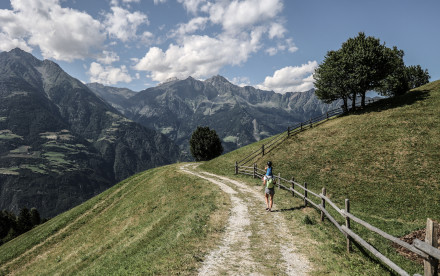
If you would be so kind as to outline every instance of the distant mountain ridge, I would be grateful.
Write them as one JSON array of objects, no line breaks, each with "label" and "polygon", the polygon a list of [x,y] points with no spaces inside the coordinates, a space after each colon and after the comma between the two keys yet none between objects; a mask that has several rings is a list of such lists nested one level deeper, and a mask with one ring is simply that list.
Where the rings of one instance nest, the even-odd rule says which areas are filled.
[{"label": "distant mountain ridge", "polygon": [[43,216],[53,216],[78,204],[135,173],[154,167],[176,162],[179,158],[179,151],[175,144],[163,135],[155,131],[144,127],[124,117],[109,104],[98,97],[86,86],[63,71],[56,63],[46,60],[40,61],[30,54],[19,49],[0,53],[0,151],[0,208],[16,211],[24,206],[37,208]]},{"label": "distant mountain ridge", "polygon": [[290,126],[308,119],[340,106],[338,101],[331,104],[325,104],[316,97],[313,89],[305,92],[290,92],[283,94],[257,89],[250,86],[242,87],[234,85],[222,76],[214,76],[204,81],[200,81],[190,77],[184,80],[172,80],[134,94],[133,96],[127,98],[119,96],[115,101],[112,91],[116,88],[100,86],[98,90],[95,84],[88,84],[89,88],[119,110],[123,114],[129,118],[146,126],[157,130],[166,135],[177,144],[188,155],[188,141],[193,131],[199,126],[208,126],[216,130],[222,140],[226,152],[273,135],[285,130]]}]

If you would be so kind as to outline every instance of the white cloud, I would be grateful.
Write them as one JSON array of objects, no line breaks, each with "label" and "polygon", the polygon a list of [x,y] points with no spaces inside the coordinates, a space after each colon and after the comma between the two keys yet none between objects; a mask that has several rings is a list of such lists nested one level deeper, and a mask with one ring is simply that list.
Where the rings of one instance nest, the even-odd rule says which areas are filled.
[{"label": "white cloud", "polygon": [[298,49],[296,45],[294,43],[292,38],[290,38],[286,40],[287,47],[288,51],[292,53],[297,51]]},{"label": "white cloud", "polygon": [[59,60],[69,61],[94,56],[97,50],[101,48],[105,38],[100,22],[94,19],[86,13],[68,8],[62,8],[58,0],[11,0],[12,10],[0,10],[0,34],[4,40],[0,44],[3,50],[7,50],[7,48],[17,46],[22,47],[26,50],[30,50],[31,46],[38,46],[45,58],[53,58]]},{"label": "white cloud", "polygon": [[92,62],[89,70],[87,73],[90,77],[90,82],[96,82],[107,85],[111,85],[115,84],[119,82],[123,82],[128,83],[132,81],[131,77],[128,73],[127,67],[123,65],[119,68],[108,66],[103,67],[100,63]]},{"label": "white cloud", "polygon": [[272,90],[279,93],[292,92],[303,92],[311,89],[314,87],[313,82],[313,74],[318,65],[317,61],[309,61],[308,63],[300,66],[291,66],[285,67],[279,70],[275,71],[273,76],[268,76],[262,84],[256,86],[257,88],[265,90]]},{"label": "white cloud", "polygon": [[157,47],[152,47],[146,54],[134,67],[137,70],[150,72],[150,76],[152,80],[161,82],[173,77],[181,79],[191,76],[198,78],[209,77],[218,73],[223,66],[228,65],[238,65],[244,62],[249,58],[250,54],[258,50],[261,37],[261,32],[258,28],[249,35],[243,35],[235,38],[223,35],[216,38],[195,35],[183,37],[182,45],[177,45],[171,44],[165,52],[161,49]]},{"label": "white cloud", "polygon": [[249,86],[250,84],[250,79],[247,77],[235,77],[231,80],[231,84],[232,83],[239,86],[243,87],[245,86]]},{"label": "white cloud", "polygon": [[117,54],[117,53],[110,51],[105,51],[105,49],[102,53],[102,55],[97,58],[98,61],[102,63],[107,64],[107,65],[120,60],[119,56]]},{"label": "white cloud", "polygon": [[281,0],[274,0],[270,1],[264,0],[247,0],[243,1],[234,1],[230,2],[226,1],[222,1],[209,5],[209,12],[211,21],[222,25],[224,30],[228,32],[239,32],[250,27],[252,27],[259,23],[273,19],[282,10],[283,6]]},{"label": "white cloud", "polygon": [[[183,4],[187,11],[192,13],[196,15],[199,5],[207,1],[205,0],[178,0],[179,3]],[[157,0],[155,0],[156,3]]]},{"label": "white cloud", "polygon": [[181,37],[185,35],[193,33],[199,30],[203,30],[205,27],[209,19],[205,17],[198,17],[191,19],[188,23],[184,24],[179,24],[177,30],[173,31],[171,35],[172,37],[176,36]]},{"label": "white cloud", "polygon": [[271,56],[273,56],[277,54],[278,50],[278,49],[274,47],[269,47],[271,48],[266,49],[266,53],[267,53]]},{"label": "white cloud", "polygon": [[156,4],[156,5],[161,3],[165,3],[167,1],[165,0],[154,0],[154,4]]},{"label": "white cloud", "polygon": [[32,52],[32,48],[30,47],[29,46],[23,38],[17,38],[11,37],[6,33],[1,33],[0,31],[0,51],[8,51],[17,47],[18,47],[23,50],[28,52]]},{"label": "white cloud", "polygon": [[[240,65],[247,61],[249,57],[263,47],[263,36],[281,39],[286,31],[279,21],[273,22],[283,7],[281,0],[266,0],[222,1],[210,2],[203,0],[177,0],[190,12],[195,14],[199,12],[207,14],[203,16],[196,16],[186,23],[178,24],[175,30],[170,32],[170,37],[177,38],[175,43],[170,44],[167,49],[161,49],[157,47],[150,48],[142,59],[135,63],[134,69],[148,72],[148,77],[155,81],[161,82],[173,77],[181,79],[191,76],[195,78],[209,77],[219,73],[220,69],[227,65],[234,66]],[[222,32],[213,36],[194,34],[198,31],[205,29],[209,23],[213,26],[221,26]]]},{"label": "white cloud", "polygon": [[286,30],[283,25],[282,25],[279,23],[272,23],[270,28],[269,31],[269,38],[272,39],[276,37],[281,38],[283,37]]},{"label": "white cloud", "polygon": [[138,27],[142,24],[149,24],[148,19],[146,15],[142,13],[137,11],[132,13],[120,7],[115,6],[111,7],[112,13],[107,13],[105,16],[105,23],[106,29],[110,36],[119,39],[124,42],[137,37],[137,31]]}]

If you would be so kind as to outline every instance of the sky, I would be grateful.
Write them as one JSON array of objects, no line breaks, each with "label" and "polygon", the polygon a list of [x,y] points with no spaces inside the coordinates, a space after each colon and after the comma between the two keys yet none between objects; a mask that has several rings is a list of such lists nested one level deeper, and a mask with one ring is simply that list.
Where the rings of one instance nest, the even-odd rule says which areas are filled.
[{"label": "sky", "polygon": [[202,80],[221,74],[234,84],[251,86],[280,93],[306,91],[313,88],[313,72],[323,61],[328,50],[338,50],[345,41],[361,32],[379,39],[389,47],[395,46],[405,52],[404,60],[406,65],[421,65],[423,69],[428,69],[432,81],[440,79],[440,29],[440,0],[332,0],[137,0],[0,0],[0,51],[8,51],[17,47],[29,52],[40,59],[48,59],[57,63],[69,74],[85,83],[96,82],[111,86],[128,88],[134,91],[140,91],[174,78],[184,79],[190,76]]}]

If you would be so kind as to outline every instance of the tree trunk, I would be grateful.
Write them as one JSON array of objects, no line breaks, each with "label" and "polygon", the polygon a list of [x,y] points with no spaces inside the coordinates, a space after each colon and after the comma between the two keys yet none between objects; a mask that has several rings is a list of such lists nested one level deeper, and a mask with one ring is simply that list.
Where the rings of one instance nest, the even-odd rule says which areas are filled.
[{"label": "tree trunk", "polygon": [[356,108],[356,92],[353,92],[352,99],[352,110],[353,112]]},{"label": "tree trunk", "polygon": [[348,112],[348,99],[346,96],[342,98],[343,100],[343,106],[344,112]]},{"label": "tree trunk", "polygon": [[364,91],[361,95],[361,105],[363,109],[365,106],[366,91],[365,93]]}]

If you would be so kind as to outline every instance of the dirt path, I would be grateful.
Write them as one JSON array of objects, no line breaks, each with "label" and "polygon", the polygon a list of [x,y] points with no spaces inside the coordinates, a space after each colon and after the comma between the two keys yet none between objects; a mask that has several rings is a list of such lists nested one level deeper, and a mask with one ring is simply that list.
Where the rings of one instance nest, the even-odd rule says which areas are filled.
[{"label": "dirt path", "polygon": [[197,176],[217,185],[230,196],[232,206],[224,235],[220,245],[206,257],[198,275],[307,275],[311,269],[308,260],[298,252],[295,240],[288,228],[281,213],[278,212],[275,204],[272,212],[267,212],[265,208],[264,197],[261,186],[251,187],[241,182],[206,172],[197,169],[195,164],[188,164],[179,168],[185,172]]}]

